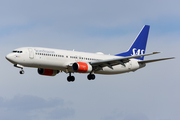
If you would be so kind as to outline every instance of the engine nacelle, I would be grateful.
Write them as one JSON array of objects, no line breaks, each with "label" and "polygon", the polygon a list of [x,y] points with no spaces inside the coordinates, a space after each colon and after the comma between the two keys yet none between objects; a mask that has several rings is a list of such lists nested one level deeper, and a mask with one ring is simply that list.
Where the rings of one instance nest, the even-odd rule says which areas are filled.
[{"label": "engine nacelle", "polygon": [[75,62],[77,63],[73,63],[72,68],[74,72],[84,73],[88,73],[92,71],[92,67],[89,63],[79,62]]},{"label": "engine nacelle", "polygon": [[59,73],[59,70],[47,69],[38,68],[38,72],[40,75],[53,76],[54,76]]}]

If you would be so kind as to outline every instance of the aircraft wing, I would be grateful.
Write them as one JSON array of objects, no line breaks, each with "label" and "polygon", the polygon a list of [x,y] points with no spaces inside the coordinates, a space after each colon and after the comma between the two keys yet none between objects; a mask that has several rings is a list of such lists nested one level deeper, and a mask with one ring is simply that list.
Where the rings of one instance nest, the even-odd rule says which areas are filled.
[{"label": "aircraft wing", "polygon": [[171,58],[166,58],[156,59],[150,60],[138,61],[140,63],[148,63],[160,61],[164,60],[173,59],[176,57],[169,57]]},{"label": "aircraft wing", "polygon": [[124,66],[125,66],[125,63],[130,61],[129,60],[129,59],[138,58],[138,57],[147,56],[160,53],[161,52],[152,52],[154,53],[146,54],[139,55],[133,56],[123,57],[121,58],[111,59],[99,61],[90,62],[90,64],[94,67],[99,70],[99,69],[103,69],[102,68],[107,66],[108,67],[112,69],[114,68],[112,66],[120,64]]}]

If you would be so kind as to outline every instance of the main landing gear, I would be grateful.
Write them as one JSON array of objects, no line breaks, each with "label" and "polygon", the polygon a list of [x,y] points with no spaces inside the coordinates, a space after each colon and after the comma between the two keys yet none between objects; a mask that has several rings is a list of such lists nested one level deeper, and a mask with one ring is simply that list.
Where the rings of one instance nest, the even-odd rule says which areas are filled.
[{"label": "main landing gear", "polygon": [[74,82],[75,81],[75,77],[70,75],[72,74],[70,72],[68,78],[67,76],[67,81],[70,82]]},{"label": "main landing gear", "polygon": [[24,74],[23,66],[18,64],[15,64],[14,67],[20,68],[22,69],[18,72],[21,74]]},{"label": "main landing gear", "polygon": [[95,75],[94,74],[90,74],[87,76],[88,80],[94,80],[95,79]]},{"label": "main landing gear", "polygon": [[[70,82],[74,82],[75,81],[75,77],[73,75],[72,77],[70,72],[68,78],[67,76],[67,81]],[[94,80],[95,79],[95,75],[93,74],[89,74],[87,77],[88,80]]]}]

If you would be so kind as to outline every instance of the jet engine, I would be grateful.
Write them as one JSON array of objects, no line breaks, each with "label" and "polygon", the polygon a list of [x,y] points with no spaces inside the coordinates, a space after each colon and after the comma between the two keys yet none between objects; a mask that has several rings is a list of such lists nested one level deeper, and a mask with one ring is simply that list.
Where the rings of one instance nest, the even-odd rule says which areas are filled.
[{"label": "jet engine", "polygon": [[73,63],[72,68],[74,72],[85,73],[90,73],[92,71],[92,67],[89,63],[79,62],[75,62],[77,63]]},{"label": "jet engine", "polygon": [[38,68],[38,72],[40,75],[53,76],[54,76],[59,73],[59,70],[47,69]]}]

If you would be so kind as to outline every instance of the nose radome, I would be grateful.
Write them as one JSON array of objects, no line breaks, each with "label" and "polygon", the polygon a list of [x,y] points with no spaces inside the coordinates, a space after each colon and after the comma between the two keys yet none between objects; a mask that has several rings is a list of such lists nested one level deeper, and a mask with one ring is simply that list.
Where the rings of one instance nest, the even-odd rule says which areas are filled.
[{"label": "nose radome", "polygon": [[5,58],[9,61],[11,61],[13,58],[12,54],[8,54],[8,56],[7,54]]},{"label": "nose radome", "polygon": [[9,54],[4,57],[8,60],[9,60]]}]

